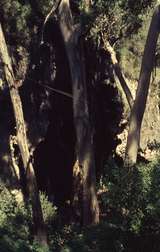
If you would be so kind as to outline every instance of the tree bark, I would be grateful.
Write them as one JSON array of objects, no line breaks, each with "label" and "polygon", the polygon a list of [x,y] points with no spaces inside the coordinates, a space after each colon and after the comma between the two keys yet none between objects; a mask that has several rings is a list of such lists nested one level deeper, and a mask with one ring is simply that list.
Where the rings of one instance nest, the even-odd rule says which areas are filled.
[{"label": "tree bark", "polygon": [[69,3],[69,0],[62,0],[59,6],[58,10],[58,14],[59,24],[64,43],[66,49],[66,53],[68,58],[71,76],[72,82],[73,102],[73,106],[74,120],[76,132],[77,144],[77,157],[78,163],[82,171],[83,197],[83,225],[95,224],[99,222],[99,207],[96,192],[95,183],[96,185],[95,168],[95,163],[93,141],[93,130],[90,123],[87,94],[86,81],[84,69],[84,62],[81,54],[80,56],[80,51],[82,52],[78,39],[78,31],[76,30],[74,25]]},{"label": "tree bark", "polygon": [[11,100],[13,108],[16,126],[16,138],[19,148],[25,172],[27,184],[27,190],[29,195],[29,199],[31,200],[33,218],[33,222],[35,231],[35,236],[36,240],[42,244],[46,245],[47,243],[47,237],[46,232],[44,226],[43,216],[41,206],[38,189],[37,188],[36,180],[33,167],[31,161],[31,159],[28,147],[26,131],[24,118],[23,116],[23,112],[22,105],[20,97],[19,92],[16,86],[15,81],[14,73],[12,67],[11,59],[10,59],[7,47],[3,33],[2,28],[0,23],[0,55],[2,62],[4,66],[5,77],[8,84]]},{"label": "tree bark", "polygon": [[160,29],[160,6],[158,6],[155,10],[152,19],[148,33],[146,43],[142,60],[141,68],[136,95],[135,101],[131,111],[129,129],[127,141],[126,151],[125,158],[125,166],[132,166],[136,164],[138,151],[140,140],[140,134],[142,121],[146,105],[150,81],[151,72],[153,68],[154,63],[155,53],[158,37]]}]

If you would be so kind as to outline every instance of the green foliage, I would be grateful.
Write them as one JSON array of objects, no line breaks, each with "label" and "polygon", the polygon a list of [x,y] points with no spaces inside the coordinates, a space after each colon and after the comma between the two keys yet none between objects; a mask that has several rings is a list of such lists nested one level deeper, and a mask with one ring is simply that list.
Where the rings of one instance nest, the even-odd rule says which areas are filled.
[{"label": "green foliage", "polygon": [[[32,237],[29,228],[33,225],[32,223],[31,208],[27,210],[24,205],[22,201],[17,201],[15,193],[14,194],[3,185],[0,185],[0,242],[0,251],[5,252],[20,252],[24,251],[29,252],[29,251],[34,252],[48,252],[47,248],[40,246],[36,241],[32,241]],[[50,226],[56,216],[56,208],[50,203],[45,195],[41,194],[40,196],[45,223]]]},{"label": "green foliage", "polygon": [[43,246],[35,241],[34,241],[32,246],[30,247],[32,252],[50,252],[48,247],[44,246],[46,245]]},{"label": "green foliage", "polygon": [[73,251],[82,252],[91,252],[89,251],[101,252],[106,251],[111,252],[115,251],[116,252],[124,251],[125,243],[125,233],[123,233],[123,230],[115,225],[109,224],[108,224],[104,222],[100,224],[99,225],[86,228],[82,228],[78,226],[74,225],[65,226],[64,228],[62,227],[54,232],[51,241],[51,251],[56,252],[58,251],[63,252],[75,252]]},{"label": "green foliage", "polygon": [[[137,165],[134,170],[128,171],[121,167],[119,167],[111,160],[105,165],[105,170],[100,183],[101,194],[99,198],[103,214],[107,216],[107,225],[105,220],[99,225],[85,229],[80,228],[75,225],[62,226],[55,207],[50,203],[45,195],[41,194],[41,200],[45,223],[47,224],[51,251],[64,251],[69,252],[76,251],[87,252],[91,251],[100,252],[100,251],[115,252],[127,251],[126,236],[129,232],[136,234],[144,233],[150,231],[154,234],[159,234],[160,226],[160,174],[159,161],[153,163]],[[80,6],[82,22],[89,31],[85,38],[88,42],[87,47],[90,54],[88,58],[92,65],[86,62],[88,74],[95,82],[107,84],[113,82],[113,75],[111,74],[110,61],[107,61],[102,51],[101,33],[104,33],[106,38],[114,45],[117,40],[121,41],[115,46],[119,51],[119,56],[121,59],[121,64],[128,76],[134,79],[138,78],[141,57],[147,32],[146,23],[149,21],[144,18],[144,13],[155,1],[148,0],[144,1],[132,0],[99,0],[92,1],[93,5],[90,11],[85,14],[85,9],[82,1],[78,1]],[[0,11],[3,26],[11,52],[15,55],[25,60],[24,65],[27,65],[32,56],[29,51],[32,46],[36,48],[39,42],[38,37],[38,29],[41,29],[42,23],[42,19],[37,15],[37,10],[44,16],[46,15],[52,6],[53,2],[48,0],[42,1],[38,1],[37,9],[33,8],[27,1],[9,0],[0,0]],[[0,190],[0,252],[22,251],[43,252],[47,250],[33,241],[28,227],[33,225],[30,211],[25,209],[23,203],[17,202],[15,196],[5,187],[1,185]],[[114,132],[113,121],[115,117],[111,111],[112,117],[109,121],[110,127]],[[144,20],[145,25],[137,35],[137,32]],[[118,100],[114,101],[115,107],[119,109]],[[112,101],[111,105],[113,109],[113,97],[111,97]],[[107,109],[106,103],[103,108]]]},{"label": "green foliage", "polygon": [[136,33],[141,26],[144,18],[144,13],[146,14],[147,9],[155,5],[155,0],[143,1],[136,1],[126,0],[128,1],[119,0],[105,1],[101,0],[99,1],[93,1],[93,6],[92,10],[89,14],[90,19],[87,19],[88,25],[86,26],[90,26],[90,32],[89,37],[92,37],[96,43],[100,44],[101,37],[100,35],[101,33],[105,34],[105,37],[113,43],[125,37],[129,37],[132,34]]},{"label": "green foliage", "polygon": [[[145,230],[152,229],[153,232],[157,233],[157,228],[160,224],[160,220],[159,216],[160,212],[160,205],[159,201],[160,193],[160,177],[159,160],[151,163],[145,164],[140,164],[129,171],[123,167],[119,167],[112,161],[108,162],[105,167],[105,173],[101,181],[100,185],[101,189],[106,189],[106,192],[101,194],[103,209],[108,209],[108,213],[111,217],[112,221],[116,224],[123,226],[126,230],[131,231],[136,233],[145,232]],[[115,215],[111,216],[114,211]]]},{"label": "green foliage", "polygon": [[[150,232],[154,235],[159,234],[160,226],[160,176],[159,160],[146,164],[142,163],[129,172],[124,167],[118,167],[111,159],[105,166],[105,170],[100,182],[100,186],[101,192],[99,197],[102,213],[106,215],[106,220],[104,219],[99,225],[82,229],[81,227],[74,224],[70,225],[62,225],[60,220],[61,216],[58,217],[55,209],[44,194],[41,193],[41,202],[45,221],[48,226],[48,233],[49,237],[50,251],[71,251],[88,252],[92,251],[99,252],[107,251],[112,252],[128,251],[129,247],[134,244],[127,244],[127,239],[128,235],[142,235]],[[25,208],[23,203],[17,202],[16,198],[5,186],[1,185],[0,190],[0,251],[19,251],[46,252],[47,250],[35,242],[32,242],[31,236],[28,228],[31,223],[31,214]]]},{"label": "green foliage", "polygon": [[28,219],[27,212],[23,204],[17,204],[16,198],[15,197],[7,188],[2,185],[0,187],[0,235],[1,233],[0,240],[0,251],[5,252],[10,251],[8,252],[29,251],[29,242],[28,238],[29,236]]},{"label": "green foliage", "polygon": [[146,10],[146,15],[141,17],[143,21],[141,29],[139,29],[138,33],[134,34],[127,38],[123,38],[117,47],[119,55],[121,65],[125,75],[131,79],[138,80],[140,72],[141,63],[144,49],[146,41],[148,31],[151,20],[153,13],[153,8],[152,8],[147,11]]},{"label": "green foliage", "polygon": [[44,220],[47,225],[48,225],[56,218],[57,212],[56,210],[58,209],[54,206],[53,205],[51,202],[49,202],[48,198],[44,193],[40,193],[40,197],[42,208]]},{"label": "green foliage", "polygon": [[37,4],[39,8],[42,12],[45,17],[49,12],[53,6],[53,5],[55,1],[54,0],[50,1],[52,0],[41,0],[37,2]]},{"label": "green foliage", "polygon": [[23,45],[28,46],[30,42],[30,34],[29,21],[31,13],[31,9],[29,4],[25,4],[21,1],[13,0],[15,1],[9,0],[10,1],[2,0],[0,3],[0,10],[2,18],[2,22],[5,32],[6,36],[7,34],[7,39],[10,45],[16,45],[20,44]]}]

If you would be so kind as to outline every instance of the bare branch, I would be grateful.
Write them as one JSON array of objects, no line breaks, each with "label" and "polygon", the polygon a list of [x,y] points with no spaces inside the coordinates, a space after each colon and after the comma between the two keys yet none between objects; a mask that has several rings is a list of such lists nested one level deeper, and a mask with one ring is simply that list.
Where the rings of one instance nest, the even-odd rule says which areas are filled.
[{"label": "bare branch", "polygon": [[53,15],[58,8],[61,1],[62,0],[56,0],[52,8],[45,18],[42,28],[41,43],[42,45],[44,42],[44,32],[45,26],[50,17]]}]

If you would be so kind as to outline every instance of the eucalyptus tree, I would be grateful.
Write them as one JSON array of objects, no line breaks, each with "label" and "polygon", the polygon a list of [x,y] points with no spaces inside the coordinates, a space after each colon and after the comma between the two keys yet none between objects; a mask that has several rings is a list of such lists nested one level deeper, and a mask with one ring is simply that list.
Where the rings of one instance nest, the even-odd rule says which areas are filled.
[{"label": "eucalyptus tree", "polygon": [[23,165],[19,165],[19,169],[20,179],[22,179],[22,173],[24,173],[26,185],[26,189],[27,193],[24,196],[24,200],[29,208],[29,201],[31,201],[33,219],[35,240],[41,244],[47,246],[47,236],[44,224],[43,215],[40,200],[39,192],[38,192],[36,180],[34,171],[29,150],[27,139],[26,129],[23,112],[22,104],[14,74],[12,66],[11,59],[9,55],[2,28],[0,23],[0,57],[2,62],[4,66],[4,71],[6,80],[8,84],[11,100],[13,108],[16,126],[16,134],[15,139],[16,139],[15,143],[17,144],[20,151],[21,158]]},{"label": "eucalyptus tree", "polygon": [[160,25],[160,6],[157,6],[153,14],[153,15],[149,29],[143,55],[141,67],[136,95],[136,96],[131,112],[129,126],[129,130],[128,134],[126,151],[125,162],[125,166],[132,166],[136,164],[138,151],[139,147],[140,141],[141,126],[145,109],[148,93],[150,82],[151,73],[153,69],[155,58],[156,49],[158,37],[159,35]]},{"label": "eucalyptus tree", "polygon": [[[35,62],[31,62],[34,50],[34,58],[37,59],[39,53],[43,49],[39,46],[41,30],[45,29],[49,21],[49,17],[58,23],[66,53],[66,57],[69,65],[69,74],[71,78],[72,88],[72,93],[70,97],[73,101],[74,124],[76,133],[76,143],[75,151],[78,163],[82,185],[83,203],[83,219],[85,224],[97,223],[99,220],[99,210],[96,192],[96,179],[95,154],[96,156],[95,146],[96,122],[93,120],[95,112],[93,108],[96,97],[93,101],[92,95],[96,96],[96,92],[94,86],[108,83],[112,85],[114,81],[113,68],[118,76],[130,101],[131,106],[133,101],[122,72],[118,64],[116,52],[119,46],[119,42],[137,31],[142,26],[143,16],[147,8],[151,7],[156,2],[153,0],[140,1],[126,0],[83,0],[79,1],[75,0],[60,0],[52,2],[48,0],[42,1],[35,1],[1,0],[0,7],[1,20],[6,36],[8,47],[12,54],[15,76],[23,82],[24,79],[29,80],[30,74],[36,68],[38,69],[34,77],[32,84],[38,83],[37,76],[43,76],[42,68],[38,68]],[[54,46],[48,43],[55,41],[54,30],[51,29],[52,25],[50,25],[49,32],[49,36],[51,39],[46,42],[52,50]],[[108,118],[108,113],[106,108],[102,108],[105,112],[106,120],[112,131],[114,127]],[[107,144],[110,134],[103,137]],[[106,152],[102,149],[103,155],[103,160]],[[97,59],[95,66],[92,59]],[[64,71],[62,64],[61,74]],[[41,81],[45,82],[45,76]],[[36,92],[39,92],[39,88],[36,88]],[[113,97],[110,98],[113,103]],[[90,91],[92,87],[93,92]]]}]

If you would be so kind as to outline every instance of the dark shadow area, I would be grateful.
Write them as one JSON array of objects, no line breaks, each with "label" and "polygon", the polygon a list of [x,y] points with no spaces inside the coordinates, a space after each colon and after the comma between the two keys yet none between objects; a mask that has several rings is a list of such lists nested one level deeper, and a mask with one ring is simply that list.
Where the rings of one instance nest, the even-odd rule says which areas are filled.
[{"label": "dark shadow area", "polygon": [[[46,192],[49,196],[49,198],[52,198],[57,206],[63,205],[67,200],[71,200],[72,192],[72,170],[75,158],[75,133],[73,121],[73,116],[72,99],[64,95],[56,93],[51,93],[51,109],[49,113],[49,125],[45,136],[45,140],[39,144],[35,152],[35,163],[34,163],[39,189]],[[46,40],[45,44],[46,43],[50,43],[54,48],[52,52],[54,51],[55,62],[51,62],[56,66],[56,73],[54,81],[50,80],[49,86],[54,88],[71,94],[71,84],[69,71],[67,59],[57,23],[50,22],[46,28],[44,36]],[[43,63],[45,68],[47,67],[44,61]],[[41,81],[46,78],[42,76]]]},{"label": "dark shadow area", "polygon": [[[42,128],[45,124],[44,118],[46,118],[46,128],[43,141],[37,147],[34,154],[34,163],[39,189],[46,192],[56,205],[63,205],[67,200],[71,200],[72,196],[72,171],[75,160],[75,153],[76,149],[75,142],[75,131],[73,119],[73,113],[72,98],[49,90],[49,96],[44,98],[48,86],[71,94],[72,93],[70,72],[65,50],[57,22],[52,20],[47,23],[44,35],[44,44],[40,46],[38,52],[35,63],[35,67],[34,71],[30,71],[30,79],[33,79],[32,85],[33,99],[36,107],[37,121],[45,115],[41,122]],[[119,124],[123,110],[120,100],[117,88],[114,86],[113,81],[112,69],[109,68],[110,62],[102,51],[99,56],[96,56],[94,47],[89,47],[87,43],[84,48],[86,60],[87,80],[87,85],[89,98],[90,118],[94,128],[94,140],[96,160],[96,164],[97,178],[99,178],[103,169],[104,161],[114,152],[117,145],[117,134],[119,131]],[[41,108],[49,102],[50,108],[46,111]],[[40,84],[44,85],[44,87],[38,85]]]},{"label": "dark shadow area", "polygon": [[0,171],[2,184],[3,183],[10,185],[11,181],[13,182],[11,178],[12,178],[13,175],[12,170],[12,166],[10,156],[10,152],[9,141],[10,135],[15,135],[15,127],[14,129],[15,124],[13,111],[10,98],[9,91],[6,87],[2,92],[1,90],[0,99],[0,123],[1,121],[0,128]]},{"label": "dark shadow area", "polygon": [[[34,152],[34,165],[39,189],[46,192],[49,197],[57,205],[63,205],[67,200],[71,200],[73,187],[72,174],[73,165],[75,161],[75,154],[76,150],[75,141],[75,132],[73,118],[73,113],[72,98],[66,96],[55,92],[48,88],[48,86],[71,94],[72,92],[69,66],[59,28],[56,20],[51,20],[47,23],[44,35],[44,44],[40,45],[40,30],[34,35],[30,44],[30,60],[23,84],[19,89],[22,100],[23,107],[30,147],[36,148]],[[113,83],[113,75],[109,60],[103,52],[96,54],[96,48],[87,42],[84,46],[87,77],[87,84],[89,100],[90,118],[94,128],[94,139],[97,177],[98,179],[103,171],[104,161],[114,153],[117,143],[117,134],[119,131],[119,124],[123,110],[117,89]],[[6,113],[2,119],[5,130],[4,138],[6,142],[1,145],[8,146],[9,132],[14,131],[14,121],[10,99],[3,96],[2,108],[4,107],[3,103],[7,104],[6,111],[10,110],[9,115]],[[3,117],[3,111],[0,115]],[[5,126],[9,121],[9,125]],[[7,130],[7,127],[11,128]]]}]

